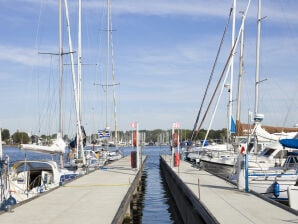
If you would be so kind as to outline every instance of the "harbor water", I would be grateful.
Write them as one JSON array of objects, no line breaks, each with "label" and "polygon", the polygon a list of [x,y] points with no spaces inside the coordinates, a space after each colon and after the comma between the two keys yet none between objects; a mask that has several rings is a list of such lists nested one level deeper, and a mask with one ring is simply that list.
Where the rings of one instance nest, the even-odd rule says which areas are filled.
[{"label": "harbor water", "polygon": [[[158,147],[160,146],[147,146],[142,148],[142,154],[147,156],[142,177],[142,189],[139,195],[133,200],[133,219],[130,223],[161,223],[165,224],[170,223],[184,223],[181,219],[178,211],[162,178],[159,165],[160,160],[159,159],[161,154],[170,154],[170,149],[166,146]],[[21,160],[25,158],[29,160],[32,159],[52,159],[58,162],[60,157],[31,152],[25,152],[15,147],[3,147],[3,156],[8,155],[11,164],[17,160]],[[122,150],[124,156],[129,156],[131,151],[136,150],[131,147],[124,147]]]},{"label": "harbor water", "polygon": [[178,211],[171,197],[166,185],[163,180],[161,176],[160,168],[159,164],[160,160],[160,154],[170,154],[170,150],[169,147],[159,147],[150,146],[142,148],[142,154],[148,156],[144,165],[144,169],[142,179],[142,191],[137,200],[134,202],[137,209],[137,214],[134,218],[133,223],[141,223],[146,224],[157,223],[161,223],[165,224],[170,223],[183,223]]}]

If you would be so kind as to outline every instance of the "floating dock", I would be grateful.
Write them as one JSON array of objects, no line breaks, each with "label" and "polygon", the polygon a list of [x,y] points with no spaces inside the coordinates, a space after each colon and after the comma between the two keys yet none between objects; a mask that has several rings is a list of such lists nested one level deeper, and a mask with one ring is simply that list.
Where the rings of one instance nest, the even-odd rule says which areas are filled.
[{"label": "floating dock", "polygon": [[291,223],[298,223],[298,217],[296,213],[290,209],[285,209],[276,205],[276,203],[271,203],[251,193],[239,191],[236,186],[203,170],[197,169],[190,164],[184,161],[180,161],[180,165],[176,167],[172,167],[172,160],[171,156],[161,156],[160,163],[162,173],[171,192],[184,223],[239,223],[243,224],[248,223],[268,223],[272,224]]},{"label": "floating dock", "polygon": [[[26,224],[79,224],[86,223],[90,224],[107,223],[122,223],[125,217],[130,215],[130,204],[133,196],[136,192],[141,180],[143,166],[138,170],[131,167],[130,155],[99,169],[72,181],[52,191],[44,193],[30,201],[12,208],[13,210],[0,214],[0,223],[11,224],[15,224],[19,223]],[[146,157],[144,155],[142,160],[145,161]]]}]

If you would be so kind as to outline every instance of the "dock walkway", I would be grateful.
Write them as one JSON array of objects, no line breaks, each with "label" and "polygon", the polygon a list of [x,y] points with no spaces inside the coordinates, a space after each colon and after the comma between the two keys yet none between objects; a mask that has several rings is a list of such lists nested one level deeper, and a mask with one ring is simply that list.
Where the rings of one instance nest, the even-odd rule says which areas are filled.
[{"label": "dock walkway", "polygon": [[[298,216],[263,199],[253,194],[240,191],[232,184],[205,171],[194,168],[191,164],[184,161],[180,161],[180,166],[172,168],[171,165],[171,156],[162,156],[161,159],[162,166],[164,166],[166,170],[166,178],[173,177],[169,186],[170,190],[175,186],[179,186],[179,190],[174,191],[179,201],[176,200],[176,204],[185,203],[185,199],[192,204],[191,209],[202,208],[211,218],[213,223],[268,223],[272,224],[291,223],[298,223]],[[191,219],[184,222],[187,223],[195,223]],[[187,195],[185,191],[189,191],[192,196]],[[180,194],[184,194],[184,197],[178,196]],[[196,203],[201,204],[196,208]],[[187,206],[181,206],[182,210]]]},{"label": "dock walkway", "polygon": [[[112,223],[116,223],[124,217],[119,217],[119,210],[124,209],[126,211],[131,199],[131,195],[137,186],[138,178],[140,178],[142,169],[139,171],[131,168],[130,159],[129,155],[104,167],[94,171],[50,192],[44,194],[20,206],[13,208],[12,212],[7,212],[0,215],[0,223],[11,224],[79,224],[86,223],[87,224]],[[143,156],[143,161],[146,159]]]}]

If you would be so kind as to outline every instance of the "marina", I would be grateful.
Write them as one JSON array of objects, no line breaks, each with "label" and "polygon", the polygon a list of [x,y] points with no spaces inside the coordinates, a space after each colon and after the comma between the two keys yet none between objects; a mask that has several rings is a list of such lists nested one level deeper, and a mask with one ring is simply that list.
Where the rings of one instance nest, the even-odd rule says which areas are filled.
[{"label": "marina", "polygon": [[39,4],[35,1],[10,1],[2,7],[0,25],[2,29],[0,83],[2,92],[0,138],[0,223],[7,224],[160,224],[199,224],[260,223],[281,224],[298,223],[298,181],[297,64],[297,2],[292,0],[261,1],[215,0],[211,3],[203,0],[176,1],[135,1],[123,2],[118,0],[94,1],[42,0]]},{"label": "marina", "polygon": [[248,193],[238,190],[236,186],[197,167],[188,162],[181,160],[175,165],[168,147],[152,147],[143,147],[143,164],[140,171],[132,167],[131,154],[133,148],[126,148],[124,157],[105,166],[99,168],[60,187],[41,194],[36,197],[14,206],[9,207],[9,211],[2,211],[0,215],[0,222],[11,224],[20,222],[25,223],[79,223],[83,222],[94,223],[125,223],[124,220],[129,220],[133,223],[229,223],[239,220],[243,223],[285,223],[298,221],[298,211],[291,209],[253,193]]}]

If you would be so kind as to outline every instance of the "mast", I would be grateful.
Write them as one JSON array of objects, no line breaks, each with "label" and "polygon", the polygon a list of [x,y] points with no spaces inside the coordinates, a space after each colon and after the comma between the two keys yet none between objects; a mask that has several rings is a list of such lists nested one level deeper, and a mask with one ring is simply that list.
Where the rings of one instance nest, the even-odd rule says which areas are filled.
[{"label": "mast", "polygon": [[117,103],[115,91],[115,86],[119,84],[115,83],[115,70],[114,55],[114,51],[113,38],[112,34],[113,28],[112,21],[112,17],[111,4],[110,6],[110,13],[109,17],[110,23],[110,34],[111,50],[112,68],[112,80],[113,92],[113,96],[114,114],[114,131],[115,135],[114,137],[116,146],[117,146],[118,140],[117,120]]},{"label": "mast", "polygon": [[83,149],[84,147],[83,139],[82,120],[82,71],[82,22],[81,24],[82,16],[82,2],[83,1],[79,0],[78,19],[78,81],[77,79],[78,85],[78,92],[77,99],[78,109],[77,114],[78,112],[77,132],[78,137],[77,140],[77,151],[80,151],[80,158],[84,159],[83,160],[84,165],[85,163],[85,158]]},{"label": "mast", "polygon": [[[228,126],[227,137],[227,141],[228,143],[231,142],[231,133],[232,115],[232,111],[233,93],[233,86],[234,68],[234,56],[235,50],[233,50],[231,58],[230,71],[230,79],[229,94],[228,113]],[[233,0],[233,10],[232,29],[232,39],[231,37],[232,45],[231,44],[232,48],[234,46],[235,38],[235,29],[236,11],[236,0]]]},{"label": "mast", "polygon": [[81,23],[82,15],[82,7],[81,0],[79,0],[78,25],[78,102],[79,116],[81,121],[82,119],[82,112],[81,97],[82,89],[81,85],[82,79],[82,27]]},{"label": "mast", "polygon": [[[113,32],[111,17],[112,17],[111,12],[111,7],[110,0],[107,0],[107,55],[106,80],[106,84],[101,86],[105,86],[106,100],[106,129],[110,129],[108,120],[108,100],[109,88],[110,86],[114,88],[114,86],[119,85],[119,83],[116,83],[115,80],[114,58],[114,52],[112,36],[112,30]],[[114,123],[115,141],[117,142],[118,138],[117,123],[117,117],[116,119],[117,113],[116,99],[115,90],[113,93],[113,99],[114,113],[113,111],[114,117]],[[112,72],[112,83],[109,83],[109,80],[110,72]],[[110,69],[110,62],[112,67]]]},{"label": "mast", "polygon": [[[60,137],[63,137],[63,131],[62,112],[62,98],[63,80],[63,52],[62,33],[62,0],[59,0],[59,42],[59,49],[58,53],[59,57],[59,125],[57,137],[58,138],[60,134]],[[61,167],[64,167],[63,159],[63,155],[61,152],[60,157],[60,161]]]},{"label": "mast", "polygon": [[[237,102],[236,121],[236,135],[239,136],[240,132],[240,123],[241,105],[242,86],[243,73],[244,59],[243,61],[244,47],[244,26],[243,26],[240,32],[241,32],[240,47],[240,53],[239,68],[238,85],[237,98]],[[242,12],[242,23],[244,23],[244,12]]]},{"label": "mast", "polygon": [[[255,102],[254,115],[255,127],[262,121],[263,117],[262,115],[261,118],[258,114],[258,110],[259,102],[258,103],[259,95],[259,83],[260,85],[259,76],[259,70],[260,52],[260,41],[261,23],[261,0],[258,0],[258,10],[257,29],[257,34],[256,53],[256,65],[255,84]],[[258,154],[257,139],[255,139],[254,144],[254,154]]]},{"label": "mast", "polygon": [[258,0],[258,12],[257,29],[257,37],[256,54],[256,63],[255,86],[255,102],[254,115],[255,117],[258,113],[258,108],[259,104],[258,100],[259,94],[259,82],[260,84],[259,77],[259,70],[260,52],[260,41],[261,23],[261,0]]},{"label": "mast", "polygon": [[63,77],[63,53],[62,34],[62,0],[59,0],[59,49],[58,53],[59,57],[59,125],[58,132],[63,136],[62,132],[63,128],[62,123],[62,91],[63,85],[62,86]]},{"label": "mast", "polygon": [[110,0],[107,0],[107,63],[106,80],[106,128],[109,127],[108,124],[108,96],[109,80],[109,76],[110,58],[110,31],[111,33],[110,24]]},{"label": "mast", "polygon": [[[65,4],[66,21],[67,23],[68,40],[70,56],[71,63],[72,77],[73,88],[74,92],[75,104],[76,113],[77,127],[78,138],[77,139],[77,158],[82,158],[84,165],[85,163],[85,159],[83,151],[83,143],[81,126],[81,122],[79,112],[79,104],[78,106],[79,99],[77,86],[76,79],[74,64],[74,57],[73,55],[74,53],[72,45],[72,41],[71,36],[69,19],[68,6],[67,0],[64,0]],[[78,156],[79,151],[80,151],[80,155]]]}]

